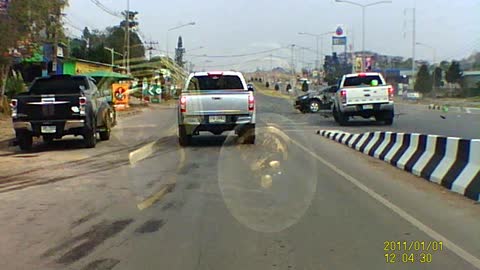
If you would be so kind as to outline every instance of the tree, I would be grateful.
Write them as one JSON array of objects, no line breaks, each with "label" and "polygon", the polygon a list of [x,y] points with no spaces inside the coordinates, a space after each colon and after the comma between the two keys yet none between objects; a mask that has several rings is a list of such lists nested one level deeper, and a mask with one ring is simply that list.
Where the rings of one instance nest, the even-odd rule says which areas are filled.
[{"label": "tree", "polygon": [[[116,52],[124,53],[125,49],[125,29],[119,26],[108,28],[106,30],[106,35],[105,46],[115,49]],[[130,60],[137,59],[145,59],[145,48],[139,36],[135,31],[131,31],[130,36]]]},{"label": "tree", "polygon": [[459,83],[462,77],[462,71],[461,71],[459,62],[456,61],[452,61],[452,62],[448,69],[446,73],[446,79],[448,83],[452,83],[454,84]]},{"label": "tree", "polygon": [[417,75],[417,79],[414,86],[414,90],[417,92],[423,93],[427,93],[431,92],[432,88],[432,78],[428,70],[428,66],[424,64],[423,63],[420,68]]},{"label": "tree", "polygon": [[441,69],[445,72],[447,71],[450,65],[450,63],[449,62],[444,60],[445,61],[441,61],[439,66],[440,66]]},{"label": "tree", "polygon": [[43,42],[53,42],[55,37],[60,41],[64,38],[63,30],[59,22],[61,10],[67,5],[68,1],[64,0],[17,0],[13,1],[9,1],[7,9],[3,14],[0,14],[0,34],[1,38],[0,47],[0,101],[5,95],[7,79],[10,73],[11,67],[15,59],[19,59],[31,56],[32,52],[38,49],[38,43]]},{"label": "tree", "polygon": [[442,82],[442,77],[443,71],[440,67],[436,67],[433,73],[433,84],[435,88],[437,88],[441,86]]}]

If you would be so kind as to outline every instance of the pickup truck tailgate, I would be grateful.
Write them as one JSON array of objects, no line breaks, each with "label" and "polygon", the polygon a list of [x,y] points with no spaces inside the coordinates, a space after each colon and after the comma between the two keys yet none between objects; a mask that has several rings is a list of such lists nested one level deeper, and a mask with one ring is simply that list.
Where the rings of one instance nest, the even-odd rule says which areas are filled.
[{"label": "pickup truck tailgate", "polygon": [[182,95],[186,97],[186,110],[185,115],[244,115],[249,114],[248,105],[249,91],[237,91],[233,92],[230,90],[228,91],[204,91],[197,93],[186,93]]},{"label": "pickup truck tailgate", "polygon": [[78,94],[76,95],[72,95],[38,96],[33,95],[31,96],[24,96],[18,99],[18,111],[23,117],[27,117],[31,120],[59,120],[69,118],[71,118],[74,113],[72,110],[72,106],[79,106],[78,100],[79,96]]},{"label": "pickup truck tailgate", "polygon": [[361,104],[370,103],[368,104],[375,103],[385,103],[389,102],[389,93],[388,86],[377,86],[373,87],[351,87],[345,88],[346,92],[347,104],[350,105]]}]

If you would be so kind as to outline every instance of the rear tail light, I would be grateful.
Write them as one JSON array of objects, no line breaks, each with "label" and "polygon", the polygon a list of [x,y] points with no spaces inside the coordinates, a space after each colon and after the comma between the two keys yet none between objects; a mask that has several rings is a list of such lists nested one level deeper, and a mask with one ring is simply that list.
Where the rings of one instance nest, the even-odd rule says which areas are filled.
[{"label": "rear tail light", "polygon": [[10,105],[12,109],[17,107],[18,104],[18,100],[16,99],[12,99],[10,103]]},{"label": "rear tail light", "polygon": [[180,109],[182,113],[185,113],[186,111],[186,106],[187,98],[184,96],[183,95],[180,99]]},{"label": "rear tail light", "polygon": [[79,99],[79,103],[82,107],[83,106],[87,104],[87,100],[86,97],[80,97]]},{"label": "rear tail light", "polygon": [[341,103],[346,104],[347,102],[347,94],[346,90],[342,90],[340,91]]},{"label": "rear tail light", "polygon": [[80,115],[84,116],[85,114],[86,116],[86,112],[85,108],[87,103],[87,101],[86,97],[80,97],[79,99]]},{"label": "rear tail light", "polygon": [[17,116],[17,112],[18,100],[16,99],[12,99],[10,103],[11,108],[12,112],[12,115],[11,113],[12,118],[16,118]]},{"label": "rear tail light", "polygon": [[250,94],[248,98],[248,107],[249,111],[254,111],[255,105],[255,99],[253,94]]},{"label": "rear tail light", "polygon": [[389,87],[388,90],[389,101],[393,101],[394,95],[394,89],[393,87]]}]

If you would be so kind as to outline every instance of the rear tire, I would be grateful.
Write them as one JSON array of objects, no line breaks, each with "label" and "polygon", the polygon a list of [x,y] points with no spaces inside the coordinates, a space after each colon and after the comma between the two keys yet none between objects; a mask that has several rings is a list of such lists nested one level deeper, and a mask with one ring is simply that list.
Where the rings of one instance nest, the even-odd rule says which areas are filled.
[{"label": "rear tire", "polygon": [[348,124],[349,118],[350,117],[346,116],[342,113],[336,109],[336,107],[335,106],[334,113],[334,117],[336,121],[340,126],[344,126]]},{"label": "rear tire", "polygon": [[111,132],[110,128],[107,128],[106,131],[103,131],[99,132],[100,138],[100,140],[105,141],[111,140],[110,139]]},{"label": "rear tire", "polygon": [[187,134],[185,126],[178,126],[178,137],[180,146],[184,147],[189,145],[191,143],[192,135],[189,135]]},{"label": "rear tire", "polygon": [[107,141],[110,139],[111,131],[111,127],[114,120],[111,119],[110,114],[111,113],[108,113],[105,120],[105,130],[99,132],[100,138],[103,141]]},{"label": "rear tire", "polygon": [[96,124],[94,120],[92,120],[91,123],[91,127],[88,126],[88,125],[84,127],[83,137],[84,139],[85,147],[88,148],[95,148],[97,142],[96,139]]},{"label": "rear tire", "polygon": [[17,135],[17,140],[19,147],[22,151],[29,151],[32,149],[33,143],[33,137],[30,133],[26,132],[22,132],[18,134]]}]

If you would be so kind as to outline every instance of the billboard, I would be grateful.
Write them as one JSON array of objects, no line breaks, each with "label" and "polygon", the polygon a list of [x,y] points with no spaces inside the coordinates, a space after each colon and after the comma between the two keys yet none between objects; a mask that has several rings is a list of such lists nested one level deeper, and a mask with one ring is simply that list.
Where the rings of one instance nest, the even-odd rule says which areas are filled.
[{"label": "billboard", "polygon": [[335,46],[346,46],[347,44],[347,34],[344,26],[340,24],[338,25],[337,25],[333,35],[332,38],[332,45]]},{"label": "billboard", "polygon": [[345,46],[347,43],[347,37],[338,37],[334,36],[333,38],[332,36],[332,45],[336,46],[338,45]]}]

